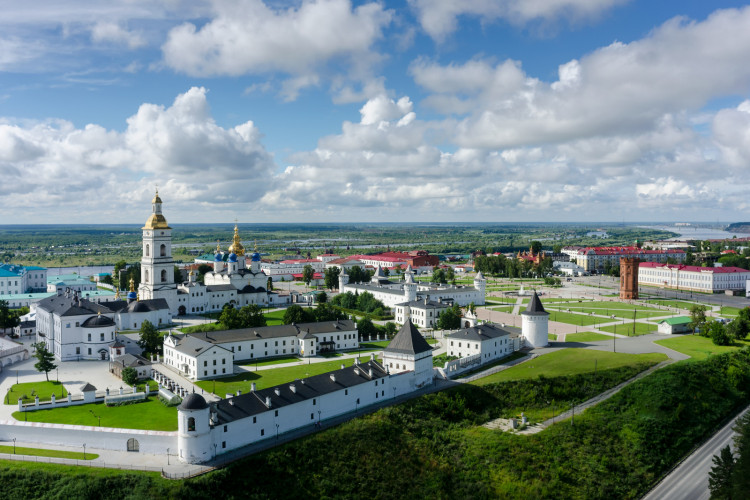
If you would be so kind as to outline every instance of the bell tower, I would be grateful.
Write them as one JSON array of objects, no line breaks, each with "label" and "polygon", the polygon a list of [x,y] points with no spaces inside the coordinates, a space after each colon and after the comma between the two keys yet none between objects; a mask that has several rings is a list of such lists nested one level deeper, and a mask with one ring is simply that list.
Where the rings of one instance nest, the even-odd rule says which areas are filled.
[{"label": "bell tower", "polygon": [[162,213],[162,202],[157,190],[152,202],[152,213],[142,229],[143,233],[142,238],[141,282],[139,286],[139,298],[145,300],[163,298],[168,302],[170,311],[176,311],[177,305],[177,287],[174,281],[174,263],[171,253],[171,229]]}]

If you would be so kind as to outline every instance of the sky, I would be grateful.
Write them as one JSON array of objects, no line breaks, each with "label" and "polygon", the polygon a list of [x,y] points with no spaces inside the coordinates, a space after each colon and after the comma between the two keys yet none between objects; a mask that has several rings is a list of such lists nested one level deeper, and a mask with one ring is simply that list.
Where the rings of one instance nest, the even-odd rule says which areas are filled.
[{"label": "sky", "polygon": [[0,224],[67,223],[142,223],[151,212],[150,201],[157,186],[168,221],[175,223],[353,222],[413,222],[750,221],[750,7],[741,2],[693,0],[214,0],[86,0],[36,0],[32,2],[2,2],[0,30]]}]

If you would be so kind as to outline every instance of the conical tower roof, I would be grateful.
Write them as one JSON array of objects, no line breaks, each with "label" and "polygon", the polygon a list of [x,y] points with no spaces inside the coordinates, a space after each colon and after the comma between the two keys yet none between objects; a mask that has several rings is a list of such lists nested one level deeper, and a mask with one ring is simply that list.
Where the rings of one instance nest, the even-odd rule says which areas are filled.
[{"label": "conical tower roof", "polygon": [[418,354],[424,352],[431,351],[432,348],[413,324],[409,318],[384,350],[385,353],[390,352],[404,354]]},{"label": "conical tower roof", "polygon": [[545,310],[535,290],[534,293],[528,306],[527,306],[526,310],[521,313],[523,315],[550,315]]}]

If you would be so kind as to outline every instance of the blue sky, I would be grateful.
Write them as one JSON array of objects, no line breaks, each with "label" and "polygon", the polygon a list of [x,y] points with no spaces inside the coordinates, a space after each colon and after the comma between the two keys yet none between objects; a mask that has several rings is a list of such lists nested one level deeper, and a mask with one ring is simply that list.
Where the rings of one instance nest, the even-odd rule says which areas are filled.
[{"label": "blue sky", "polygon": [[42,0],[5,6],[0,17],[0,171],[2,175],[3,223],[138,222],[147,217],[154,186],[159,186],[168,219],[173,222],[456,221],[747,220],[750,149],[750,10],[740,2],[602,0],[412,0],[382,2],[338,0],[144,1],[103,2]]}]

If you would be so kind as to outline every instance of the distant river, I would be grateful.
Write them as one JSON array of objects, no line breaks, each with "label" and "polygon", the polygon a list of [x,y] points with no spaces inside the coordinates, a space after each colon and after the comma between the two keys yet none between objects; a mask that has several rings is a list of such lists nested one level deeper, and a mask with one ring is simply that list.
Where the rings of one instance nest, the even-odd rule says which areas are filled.
[{"label": "distant river", "polygon": [[101,273],[107,273],[111,274],[113,272],[114,266],[80,266],[76,267],[48,267],[48,277],[71,274],[77,274],[81,276],[92,276]]},{"label": "distant river", "polygon": [[645,228],[661,230],[679,233],[681,235],[669,240],[696,240],[719,239],[730,239],[736,236],[737,238],[748,237],[750,235],[709,228],[690,226],[663,226],[639,226]]}]

